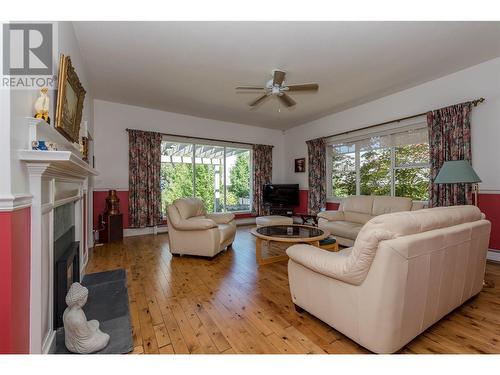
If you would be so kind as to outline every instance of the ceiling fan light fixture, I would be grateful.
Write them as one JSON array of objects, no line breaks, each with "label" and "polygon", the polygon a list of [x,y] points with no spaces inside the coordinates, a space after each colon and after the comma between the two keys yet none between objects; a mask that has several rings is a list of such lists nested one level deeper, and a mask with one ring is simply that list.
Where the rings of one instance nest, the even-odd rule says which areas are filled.
[{"label": "ceiling fan light fixture", "polygon": [[[291,97],[287,95],[287,92],[298,91],[317,91],[319,87],[317,83],[299,84],[297,85],[291,84],[287,86],[285,83],[286,72],[281,70],[273,70],[272,72],[273,78],[266,83],[264,90],[264,95],[259,97],[249,104],[252,108],[259,104],[270,96],[275,96],[288,107],[292,107],[296,105],[296,102]],[[258,89],[258,86],[241,86],[236,89]],[[279,113],[281,111],[279,106],[278,111]]]}]

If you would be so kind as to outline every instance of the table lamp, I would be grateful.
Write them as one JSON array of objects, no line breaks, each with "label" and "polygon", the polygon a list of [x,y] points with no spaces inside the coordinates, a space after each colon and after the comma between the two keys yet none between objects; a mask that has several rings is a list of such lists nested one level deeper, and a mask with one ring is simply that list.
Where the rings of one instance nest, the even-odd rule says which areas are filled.
[{"label": "table lamp", "polygon": [[478,184],[481,180],[471,166],[468,160],[459,160],[455,161],[445,161],[440,170],[433,183],[440,184],[473,183],[473,188],[475,200],[476,207],[478,203],[478,193],[479,189]]}]

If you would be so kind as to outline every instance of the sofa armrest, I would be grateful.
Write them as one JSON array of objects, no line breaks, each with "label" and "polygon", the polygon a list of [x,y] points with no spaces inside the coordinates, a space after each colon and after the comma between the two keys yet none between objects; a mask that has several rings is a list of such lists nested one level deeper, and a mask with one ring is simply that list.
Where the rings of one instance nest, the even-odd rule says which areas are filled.
[{"label": "sofa armrest", "polygon": [[310,245],[300,244],[289,247],[286,252],[290,259],[299,264],[315,272],[331,278],[339,280],[350,284],[359,285],[360,283],[348,274],[345,272],[347,261],[352,250],[351,248],[343,250],[339,252],[330,252]]},{"label": "sofa armrest", "polygon": [[232,213],[213,213],[205,215],[208,220],[209,219],[213,220],[216,224],[225,224],[229,223],[235,219],[235,215]]},{"label": "sofa armrest", "polygon": [[323,218],[329,221],[337,221],[344,220],[344,212],[342,211],[322,211],[324,212],[320,212],[316,215],[320,218]]},{"label": "sofa armrest", "polygon": [[179,230],[193,231],[198,230],[206,230],[214,228],[217,228],[217,223],[211,219],[199,218],[189,218],[180,221],[179,223],[175,225],[175,228]]}]

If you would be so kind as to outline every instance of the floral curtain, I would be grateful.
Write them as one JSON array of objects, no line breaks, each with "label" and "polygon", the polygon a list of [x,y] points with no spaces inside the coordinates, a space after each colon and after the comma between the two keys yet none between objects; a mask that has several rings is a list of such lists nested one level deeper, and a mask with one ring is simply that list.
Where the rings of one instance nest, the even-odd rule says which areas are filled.
[{"label": "floral curtain", "polygon": [[467,160],[471,161],[471,148],[470,115],[472,105],[471,101],[428,112],[427,115],[427,120],[429,136],[430,160],[430,183],[429,206],[432,207],[456,205],[468,204],[472,204],[472,184],[434,184],[434,180],[439,172],[441,167],[445,161],[463,160]]},{"label": "floral curtain", "polygon": [[271,183],[272,177],[272,146],[266,145],[253,145],[253,201],[252,210],[254,215],[265,215],[266,213],[263,203],[263,185]]},{"label": "floral curtain", "polygon": [[326,146],[324,138],[318,138],[306,142],[308,147],[308,181],[309,185],[308,202],[308,208],[309,214],[314,215],[326,207]]},{"label": "floral curtain", "polygon": [[160,171],[161,163],[161,145],[162,135],[159,133],[135,130],[128,130],[129,140],[129,225],[134,228],[139,228],[158,225],[162,223],[161,206]]}]

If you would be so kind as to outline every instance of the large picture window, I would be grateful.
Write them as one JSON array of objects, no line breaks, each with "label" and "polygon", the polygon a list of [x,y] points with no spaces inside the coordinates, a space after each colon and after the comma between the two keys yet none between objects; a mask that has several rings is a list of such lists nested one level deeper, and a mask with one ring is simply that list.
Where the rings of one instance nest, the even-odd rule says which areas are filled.
[{"label": "large picture window", "polygon": [[249,212],[251,208],[250,203],[251,191],[251,149],[240,146],[227,145],[223,143],[219,144],[211,144],[191,143],[186,141],[164,140],[162,144],[161,169],[162,211],[165,216],[167,206],[177,198],[198,196],[203,202],[207,212]]},{"label": "large picture window", "polygon": [[427,128],[419,127],[395,132],[386,132],[379,134],[342,140],[332,140],[329,144],[329,151],[331,163],[331,197],[340,198],[352,195],[380,195],[408,197],[417,200],[428,201],[429,175],[429,150]]}]

